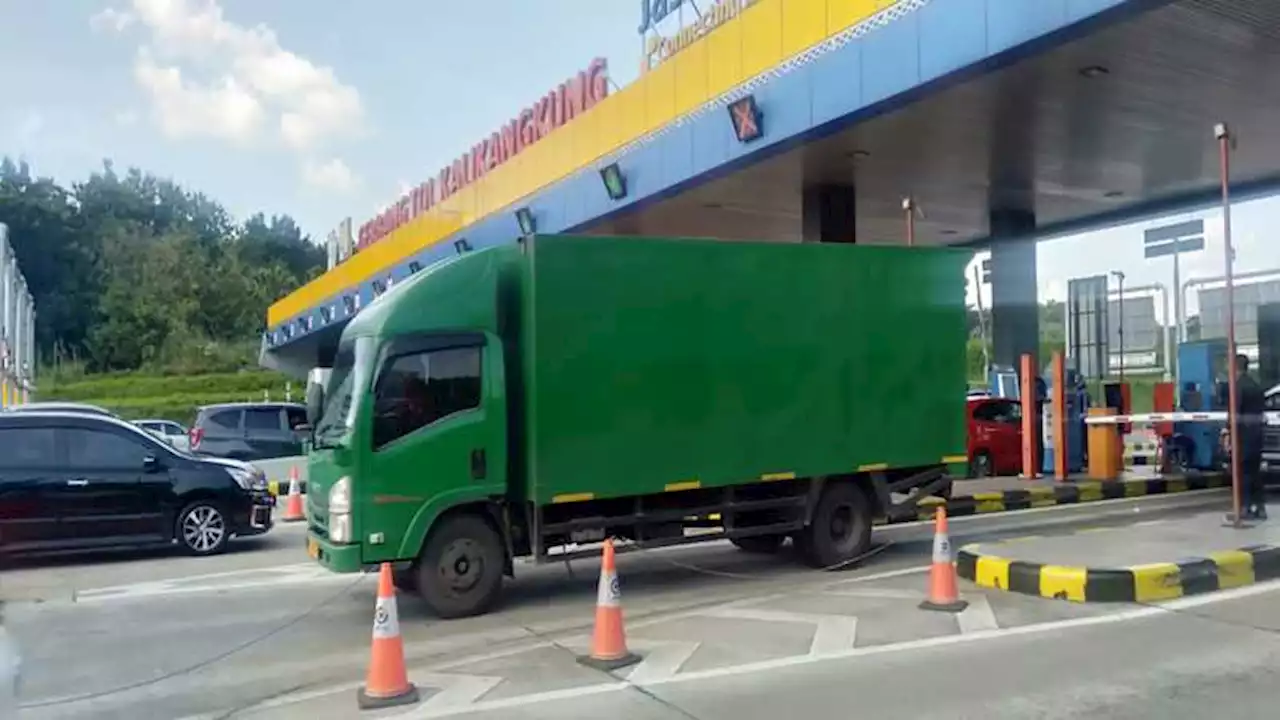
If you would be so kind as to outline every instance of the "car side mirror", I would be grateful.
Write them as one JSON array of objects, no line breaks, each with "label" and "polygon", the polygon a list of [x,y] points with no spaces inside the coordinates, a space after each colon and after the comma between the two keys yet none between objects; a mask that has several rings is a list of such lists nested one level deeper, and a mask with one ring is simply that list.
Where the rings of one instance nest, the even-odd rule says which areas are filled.
[{"label": "car side mirror", "polygon": [[145,472],[151,473],[156,472],[162,469],[163,465],[158,458],[152,455],[146,455],[143,460],[143,468]]}]

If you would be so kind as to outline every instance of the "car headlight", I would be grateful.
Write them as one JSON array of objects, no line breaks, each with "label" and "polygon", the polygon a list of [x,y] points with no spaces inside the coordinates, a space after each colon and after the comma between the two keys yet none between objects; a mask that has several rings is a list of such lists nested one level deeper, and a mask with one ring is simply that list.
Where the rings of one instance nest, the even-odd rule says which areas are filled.
[{"label": "car headlight", "polygon": [[350,514],[342,514],[340,515],[331,515],[328,529],[329,533],[329,538],[331,542],[340,544],[350,542],[352,535],[352,519]]},{"label": "car headlight", "polygon": [[248,469],[231,467],[225,469],[231,477],[242,489],[251,491],[265,489],[265,482],[260,474]]},{"label": "car headlight", "polygon": [[329,511],[331,515],[340,515],[349,513],[351,510],[351,480],[349,476],[344,476],[337,481],[329,490],[328,501]]}]

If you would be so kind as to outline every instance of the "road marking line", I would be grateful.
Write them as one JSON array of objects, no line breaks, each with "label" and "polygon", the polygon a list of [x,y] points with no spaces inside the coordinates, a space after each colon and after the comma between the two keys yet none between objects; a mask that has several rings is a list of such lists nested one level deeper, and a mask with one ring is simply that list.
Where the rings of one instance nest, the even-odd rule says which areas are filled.
[{"label": "road marking line", "polygon": [[654,682],[675,675],[683,665],[697,650],[702,644],[695,642],[640,642],[632,641],[633,649],[641,649],[643,660],[627,676],[628,682],[639,684]]},{"label": "road marking line", "polygon": [[866,588],[864,589],[831,589],[820,591],[822,594],[856,598],[873,599],[912,600],[919,600],[924,596],[924,592],[916,592],[896,589],[878,588]]},{"label": "road marking line", "polygon": [[[728,667],[682,673],[644,684],[649,687],[743,675],[820,662],[886,654],[1022,635],[1035,635],[1064,630],[1112,624],[1164,615],[1169,611],[1187,609],[1280,590],[1280,580],[1165,602],[1160,605],[1103,615],[923,639],[894,644],[856,648],[821,656],[801,655]],[[629,682],[590,685],[491,701],[481,701],[462,708],[452,708],[443,712],[427,712],[413,711],[394,717],[418,720],[494,710],[577,698],[625,690],[631,686]]]},{"label": "road marking line", "polygon": [[423,704],[424,709],[464,707],[476,702],[504,681],[501,677],[470,675],[458,675],[434,673],[418,673],[410,672],[409,676],[420,687],[435,687],[441,689]]},{"label": "road marking line", "polygon": [[702,614],[710,617],[768,622],[801,623],[815,626],[809,653],[811,656],[847,650],[852,647],[856,636],[856,617],[831,614],[810,614],[748,608],[720,608],[710,610]]},{"label": "road marking line", "polygon": [[[179,578],[120,586],[90,589],[75,592],[74,601],[81,604],[99,603],[119,600],[199,593],[216,593],[235,590],[304,584],[322,584],[334,582],[356,582],[354,575],[334,573],[317,566],[312,565],[292,570],[285,568],[274,569],[278,574],[273,577],[214,585],[202,584],[189,585],[192,581],[235,576],[230,573],[194,578]],[[253,574],[262,574],[262,570],[254,570]],[[250,573],[246,571],[237,574],[242,576]]]},{"label": "road marking line", "polygon": [[957,620],[961,634],[990,631],[999,629],[998,622],[988,600],[985,595],[977,594],[967,598],[969,603],[967,607],[957,615]]}]

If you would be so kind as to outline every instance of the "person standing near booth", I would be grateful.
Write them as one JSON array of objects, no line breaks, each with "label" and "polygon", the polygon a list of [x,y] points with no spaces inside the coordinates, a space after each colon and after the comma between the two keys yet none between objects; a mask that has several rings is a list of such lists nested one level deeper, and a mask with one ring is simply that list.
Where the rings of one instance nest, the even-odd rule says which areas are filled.
[{"label": "person standing near booth", "polygon": [[1239,435],[1239,442],[1241,482],[1241,512],[1243,519],[1263,521],[1267,519],[1264,481],[1261,474],[1263,438],[1265,432],[1264,403],[1265,399],[1262,387],[1248,372],[1249,358],[1240,353],[1235,359],[1237,402],[1237,424]]}]

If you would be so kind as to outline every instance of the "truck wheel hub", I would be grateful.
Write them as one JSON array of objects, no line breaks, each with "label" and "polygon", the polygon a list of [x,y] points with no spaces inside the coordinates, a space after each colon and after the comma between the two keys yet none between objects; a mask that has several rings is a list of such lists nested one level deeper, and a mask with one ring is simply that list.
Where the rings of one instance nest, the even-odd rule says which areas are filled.
[{"label": "truck wheel hub", "polygon": [[852,524],[852,509],[846,506],[842,506],[834,509],[831,517],[830,528],[832,539],[841,540],[845,538],[849,535]]},{"label": "truck wheel hub", "polygon": [[483,562],[475,545],[470,540],[458,540],[448,546],[441,558],[439,568],[442,578],[448,586],[457,591],[466,591],[476,585],[483,574]]}]

